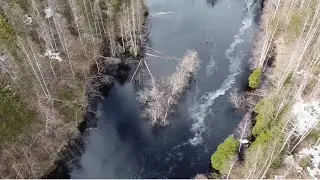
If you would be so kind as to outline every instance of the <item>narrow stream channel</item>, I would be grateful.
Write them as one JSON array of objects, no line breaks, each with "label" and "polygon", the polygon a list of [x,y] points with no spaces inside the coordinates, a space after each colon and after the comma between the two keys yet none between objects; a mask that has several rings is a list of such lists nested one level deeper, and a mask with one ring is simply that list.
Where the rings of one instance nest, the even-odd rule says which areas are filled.
[{"label": "narrow stream channel", "polygon": [[[228,95],[230,90],[235,87],[240,89],[245,87],[248,75],[247,64],[252,46],[254,34],[258,29],[257,21],[259,17],[261,1],[257,0],[146,0],[150,15],[150,40],[148,46],[161,52],[163,56],[182,57],[189,48],[197,51],[201,60],[201,67],[190,88],[184,96],[175,113],[170,119],[170,126],[155,130],[149,127],[147,122],[139,117],[140,111],[133,85],[129,84],[115,86],[100,106],[100,118],[97,128],[92,130],[86,142],[86,149],[77,166],[72,168],[71,177],[76,178],[192,178],[198,173],[208,173],[210,168],[210,156],[215,151],[218,144],[231,134],[241,119],[242,114],[235,111],[228,101]],[[175,70],[176,61],[157,58],[146,56],[150,69],[156,77],[166,76]],[[149,55],[158,53],[148,49]]]}]

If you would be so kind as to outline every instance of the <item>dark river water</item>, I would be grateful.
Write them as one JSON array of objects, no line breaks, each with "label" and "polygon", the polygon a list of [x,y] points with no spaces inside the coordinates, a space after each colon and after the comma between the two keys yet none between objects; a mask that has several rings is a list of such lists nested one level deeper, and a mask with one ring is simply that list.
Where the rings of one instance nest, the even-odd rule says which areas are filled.
[{"label": "dark river water", "polygon": [[[217,145],[223,141],[228,135],[232,133],[241,119],[242,114],[236,111],[228,101],[228,95],[231,89],[236,87],[240,89],[246,86],[248,74],[247,68],[255,33],[258,29],[258,21],[261,2],[257,0],[146,0],[150,15],[149,54],[160,56],[182,57],[187,50],[192,49],[197,51],[201,60],[201,66],[194,80],[178,106],[175,113],[170,117],[170,126],[159,129],[152,129],[145,120],[140,117],[140,106],[136,99],[136,91],[132,84],[116,85],[105,99],[99,106],[100,119],[97,128],[90,130],[90,134],[87,138],[85,151],[76,167],[72,167],[71,178],[192,178],[198,173],[207,173],[210,169],[210,156],[216,149]],[[147,55],[146,59],[151,71],[157,78],[171,74],[175,69],[177,61],[152,57]],[[159,53],[150,49],[150,48],[156,49]]]}]

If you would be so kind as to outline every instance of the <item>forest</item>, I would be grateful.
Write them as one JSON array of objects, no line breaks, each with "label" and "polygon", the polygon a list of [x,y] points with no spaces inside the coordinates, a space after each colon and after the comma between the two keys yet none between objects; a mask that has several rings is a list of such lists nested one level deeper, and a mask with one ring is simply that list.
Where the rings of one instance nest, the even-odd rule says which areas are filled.
[{"label": "forest", "polygon": [[244,118],[245,123],[239,128],[240,132],[234,134],[242,141],[241,133],[251,134],[244,143],[239,143],[245,150],[240,150],[238,141],[231,142],[235,136],[231,136],[221,144],[211,158],[212,167],[218,170],[228,178],[288,178],[292,179],[319,178],[319,143],[320,139],[319,122],[319,73],[320,45],[319,20],[320,2],[315,0],[300,0],[270,1],[265,1],[258,34],[255,46],[252,51],[251,67],[252,72],[248,79],[248,86],[252,89],[244,92],[231,92],[230,101],[234,103],[237,108],[242,103],[250,105],[245,107],[253,116]]},{"label": "forest", "polygon": [[50,0],[46,1],[40,0],[5,0],[0,2],[0,92],[1,96],[0,103],[1,124],[0,129],[0,157],[1,161],[0,168],[1,178],[33,178],[40,177],[48,171],[59,158],[59,154],[71,140],[79,134],[78,126],[83,120],[85,114],[91,111],[91,101],[99,95],[99,88],[112,82],[114,78],[104,72],[120,63],[131,62],[127,57],[136,58],[139,54],[144,40],[143,36],[146,8],[141,0],[124,1],[120,0],[93,1],[83,0]]},{"label": "forest", "polygon": [[[1,0],[0,5],[0,178],[44,178],[61,167],[60,162],[68,159],[66,151],[76,160],[65,163],[71,166],[84,166],[87,159],[82,159],[90,150],[96,131],[103,130],[109,133],[102,124],[112,124],[111,120],[107,123],[103,119],[109,115],[103,103],[108,100],[109,91],[117,99],[116,91],[128,95],[117,88],[129,85],[134,93],[134,97],[125,97],[114,104],[115,109],[131,98],[122,111],[116,115],[117,123],[108,135],[112,136],[115,131],[120,142],[114,143],[105,136],[108,147],[116,147],[111,156],[103,144],[99,144],[108,156],[120,157],[132,153],[133,161],[122,160],[124,167],[116,167],[115,173],[130,166],[140,167],[145,157],[161,161],[168,171],[154,173],[154,177],[176,178],[182,175],[169,174],[184,165],[189,166],[184,171],[199,171],[190,178],[203,179],[237,179],[280,178],[301,179],[320,178],[320,101],[320,0],[262,0],[257,25],[257,33],[252,27],[255,19],[248,25],[249,10],[260,1],[244,0],[245,9],[233,14],[248,12],[240,24],[230,22],[230,30],[235,25],[242,24],[228,49],[218,49],[228,47],[219,41],[230,36],[222,15],[213,19],[210,14],[223,5],[233,11],[237,3],[218,0],[189,1],[184,8],[176,8],[181,0],[172,1],[132,0]],[[237,51],[237,45],[247,40],[243,37],[249,27],[253,40],[248,56],[241,56],[241,50]],[[226,36],[211,36],[212,25],[218,33],[225,31]],[[250,72],[246,78],[241,67],[247,65]],[[197,163],[206,166],[210,161],[210,170],[196,167]],[[202,10],[209,10],[206,14],[211,21],[202,19]],[[237,85],[241,83],[238,76],[245,77],[244,88]],[[146,166],[163,168],[157,161]],[[135,112],[143,121],[135,122]],[[72,152],[75,147],[79,149],[80,155]],[[151,153],[156,148],[163,154]],[[114,163],[101,157],[104,163]],[[183,135],[183,141],[174,138]],[[74,169],[70,168],[70,179]],[[189,159],[190,153],[196,157]],[[215,86],[222,82],[221,88]],[[142,167],[138,172],[143,173]]]}]

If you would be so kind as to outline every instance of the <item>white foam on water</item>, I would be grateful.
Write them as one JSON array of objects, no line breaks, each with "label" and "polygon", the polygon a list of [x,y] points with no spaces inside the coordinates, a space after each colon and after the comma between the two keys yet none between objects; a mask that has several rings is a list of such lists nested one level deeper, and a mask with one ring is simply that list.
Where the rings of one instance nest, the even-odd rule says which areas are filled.
[{"label": "white foam on water", "polygon": [[216,64],[213,58],[214,57],[210,57],[210,61],[207,66],[206,72],[207,76],[209,76],[213,75],[216,70]]},{"label": "white foam on water", "polygon": [[191,119],[195,120],[194,121],[192,125],[191,130],[194,134],[193,138],[189,139],[189,143],[193,145],[197,145],[202,143],[203,142],[202,133],[206,131],[206,126],[205,128],[204,120],[208,112],[208,108],[213,105],[216,98],[220,96],[225,94],[225,92],[231,88],[233,83],[234,83],[236,74],[232,74],[227,77],[227,78],[223,83],[221,87],[217,90],[212,92],[208,92],[203,95],[200,99],[192,108],[190,112],[191,114]]},{"label": "white foam on water", "polygon": [[210,50],[210,57],[209,62],[207,66],[206,71],[207,76],[209,76],[213,75],[216,69],[216,64],[214,56],[215,52],[215,49],[212,47]]},{"label": "white foam on water", "polygon": [[229,71],[230,73],[224,81],[219,89],[214,91],[208,92],[202,95],[198,102],[196,102],[194,106],[190,108],[190,117],[194,122],[191,127],[190,131],[194,133],[194,138],[189,139],[189,143],[194,146],[203,143],[203,139],[202,135],[206,130],[204,120],[210,108],[214,103],[216,98],[225,94],[232,86],[235,82],[235,77],[241,72],[240,68],[241,64],[241,60],[242,60],[244,56],[241,50],[236,50],[237,45],[245,41],[241,37],[243,36],[245,31],[252,25],[253,19],[254,17],[250,9],[254,3],[254,0],[248,0],[246,6],[247,12],[242,22],[242,25],[238,32],[234,37],[234,40],[226,51],[225,54],[229,61]]},{"label": "white foam on water", "polygon": [[175,12],[159,12],[152,15],[153,16],[158,16],[170,14],[173,14]]},{"label": "white foam on water", "polygon": [[256,0],[246,0],[246,9],[245,9],[247,12],[250,11],[254,4],[255,4]]}]

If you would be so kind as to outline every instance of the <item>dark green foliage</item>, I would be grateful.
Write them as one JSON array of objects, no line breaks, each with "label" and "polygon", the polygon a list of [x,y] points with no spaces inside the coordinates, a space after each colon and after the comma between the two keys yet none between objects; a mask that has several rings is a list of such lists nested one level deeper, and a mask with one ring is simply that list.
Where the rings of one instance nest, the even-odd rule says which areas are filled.
[{"label": "dark green foliage", "polygon": [[[290,104],[283,104],[283,106],[279,105],[282,103],[281,91],[280,93],[271,94],[263,99],[255,106],[254,111],[257,115],[256,119],[256,123],[253,128],[252,132],[255,137],[255,139],[249,148],[246,154],[246,161],[252,163],[255,161],[253,156],[259,152],[259,160],[263,162],[268,160],[272,152],[274,152],[274,158],[270,168],[277,169],[283,166],[284,158],[288,150],[286,149],[289,147],[285,146],[282,150],[282,145],[285,141],[285,133],[282,133],[282,130],[287,119],[288,111],[290,111]],[[259,163],[259,168],[263,168],[263,163]]]},{"label": "dark green foliage", "polygon": [[14,59],[18,61],[22,60],[21,59],[19,53],[18,47],[16,44],[16,33],[11,25],[8,21],[5,16],[1,15],[0,16],[0,46],[3,45],[5,46],[8,51],[9,51],[11,56],[15,57]]},{"label": "dark green foliage", "polygon": [[82,96],[80,92],[82,91],[81,87],[77,87],[75,88],[62,88],[58,90],[58,94],[57,95],[60,101],[55,103],[55,105],[60,111],[64,117],[64,120],[67,122],[76,121],[77,119],[75,118],[81,119],[82,109],[82,105],[81,107],[80,102],[77,102],[77,98]]},{"label": "dark green foliage", "polygon": [[15,38],[15,33],[13,28],[8,21],[3,15],[0,15],[0,42],[3,42],[4,40],[5,43],[9,41],[13,40],[14,36]]},{"label": "dark green foliage", "polygon": [[271,166],[271,168],[274,168],[275,169],[279,168],[283,166],[283,164],[287,150],[288,150],[288,149],[287,145],[280,153],[280,154],[276,156]]},{"label": "dark green foliage", "polygon": [[61,88],[63,89],[59,89],[58,94],[59,99],[63,100],[70,101],[74,100],[77,96],[76,96],[74,91],[72,90],[74,89],[68,88]]},{"label": "dark green foliage", "polygon": [[257,68],[253,71],[249,77],[249,87],[253,88],[254,89],[258,88],[261,84],[262,70],[259,66],[258,68]]},{"label": "dark green foliage", "polygon": [[272,139],[272,135],[271,131],[267,132],[263,132],[258,135],[253,143],[251,144],[250,149],[255,149],[259,147],[263,147],[264,145],[268,144],[271,139]]},{"label": "dark green foliage", "polygon": [[31,124],[36,121],[36,112],[28,108],[28,105],[19,94],[17,91],[14,91],[7,87],[0,85],[0,139],[0,143],[4,143],[14,141],[18,138],[17,137],[25,133],[29,133]]},{"label": "dark green foliage", "polygon": [[120,11],[121,9],[121,7],[123,3],[122,4],[123,0],[112,0],[111,3],[112,3],[112,7],[115,12],[116,13]]},{"label": "dark green foliage", "polygon": [[223,170],[231,159],[237,154],[239,146],[239,141],[232,136],[229,136],[223,143],[219,145],[216,151],[211,157],[211,164],[213,168],[221,172],[223,171]]},{"label": "dark green foliage", "polygon": [[259,101],[259,103],[255,106],[254,111],[257,115],[256,119],[256,123],[254,127],[252,132],[255,137],[263,132],[265,132],[270,131],[272,128],[277,126],[281,121],[288,111],[289,111],[290,107],[289,105],[284,106],[281,110],[279,110],[281,102],[281,98],[277,96],[269,96]]},{"label": "dark green foliage", "polygon": [[308,81],[307,85],[303,91],[303,95],[306,95],[310,93],[314,90],[314,88],[318,82],[318,78],[312,78]]},{"label": "dark green foliage", "polygon": [[298,37],[301,33],[303,26],[303,16],[298,13],[296,13],[291,16],[291,19],[289,23],[288,30],[289,33],[288,34],[290,39],[294,39]]},{"label": "dark green foliage", "polygon": [[[277,95],[271,95],[264,98],[255,106],[254,111],[257,115],[256,119],[256,123],[253,128],[252,133],[256,138],[254,142],[250,146],[249,150],[253,153],[259,148],[261,150],[266,154],[269,154],[268,150],[264,152],[266,148],[272,146],[275,139],[277,139],[277,143],[281,143],[284,134],[280,132],[283,127],[286,120],[287,113],[290,109],[290,105],[286,105],[279,110],[281,102],[281,98]],[[285,150],[283,150],[282,154],[276,157],[273,167],[276,167],[281,165],[283,161]]]},{"label": "dark green foliage", "polygon": [[212,172],[209,176],[209,179],[222,179],[223,178],[222,175],[218,174],[213,172],[213,174]]},{"label": "dark green foliage", "polygon": [[270,115],[273,115],[269,112],[266,112],[269,110],[267,110],[263,113],[259,113],[256,118],[256,123],[254,127],[252,132],[254,136],[258,136],[257,135],[262,133],[264,131],[270,126],[270,122],[271,122],[273,117]]},{"label": "dark green foliage", "polygon": [[292,83],[292,79],[293,73],[291,72],[290,71],[286,78],[284,82],[284,85],[287,85]]},{"label": "dark green foliage", "polygon": [[255,107],[254,110],[254,112],[258,114],[256,118],[256,123],[253,129],[253,135],[256,136],[261,133],[268,129],[270,130],[271,123],[274,118],[275,118],[277,102],[275,98],[269,97],[267,97],[259,102]]},{"label": "dark green foliage", "polygon": [[309,134],[307,137],[309,139],[314,142],[318,142],[317,141],[320,137],[320,130],[318,128],[320,127],[313,129]]},{"label": "dark green foliage", "polygon": [[311,157],[309,156],[306,156],[302,157],[299,161],[299,166],[302,166],[300,167],[305,168],[309,166],[311,161]]},{"label": "dark green foliage", "polygon": [[22,9],[25,11],[28,11],[29,7],[30,7],[29,0],[11,0],[12,2],[18,4],[21,8]]}]

